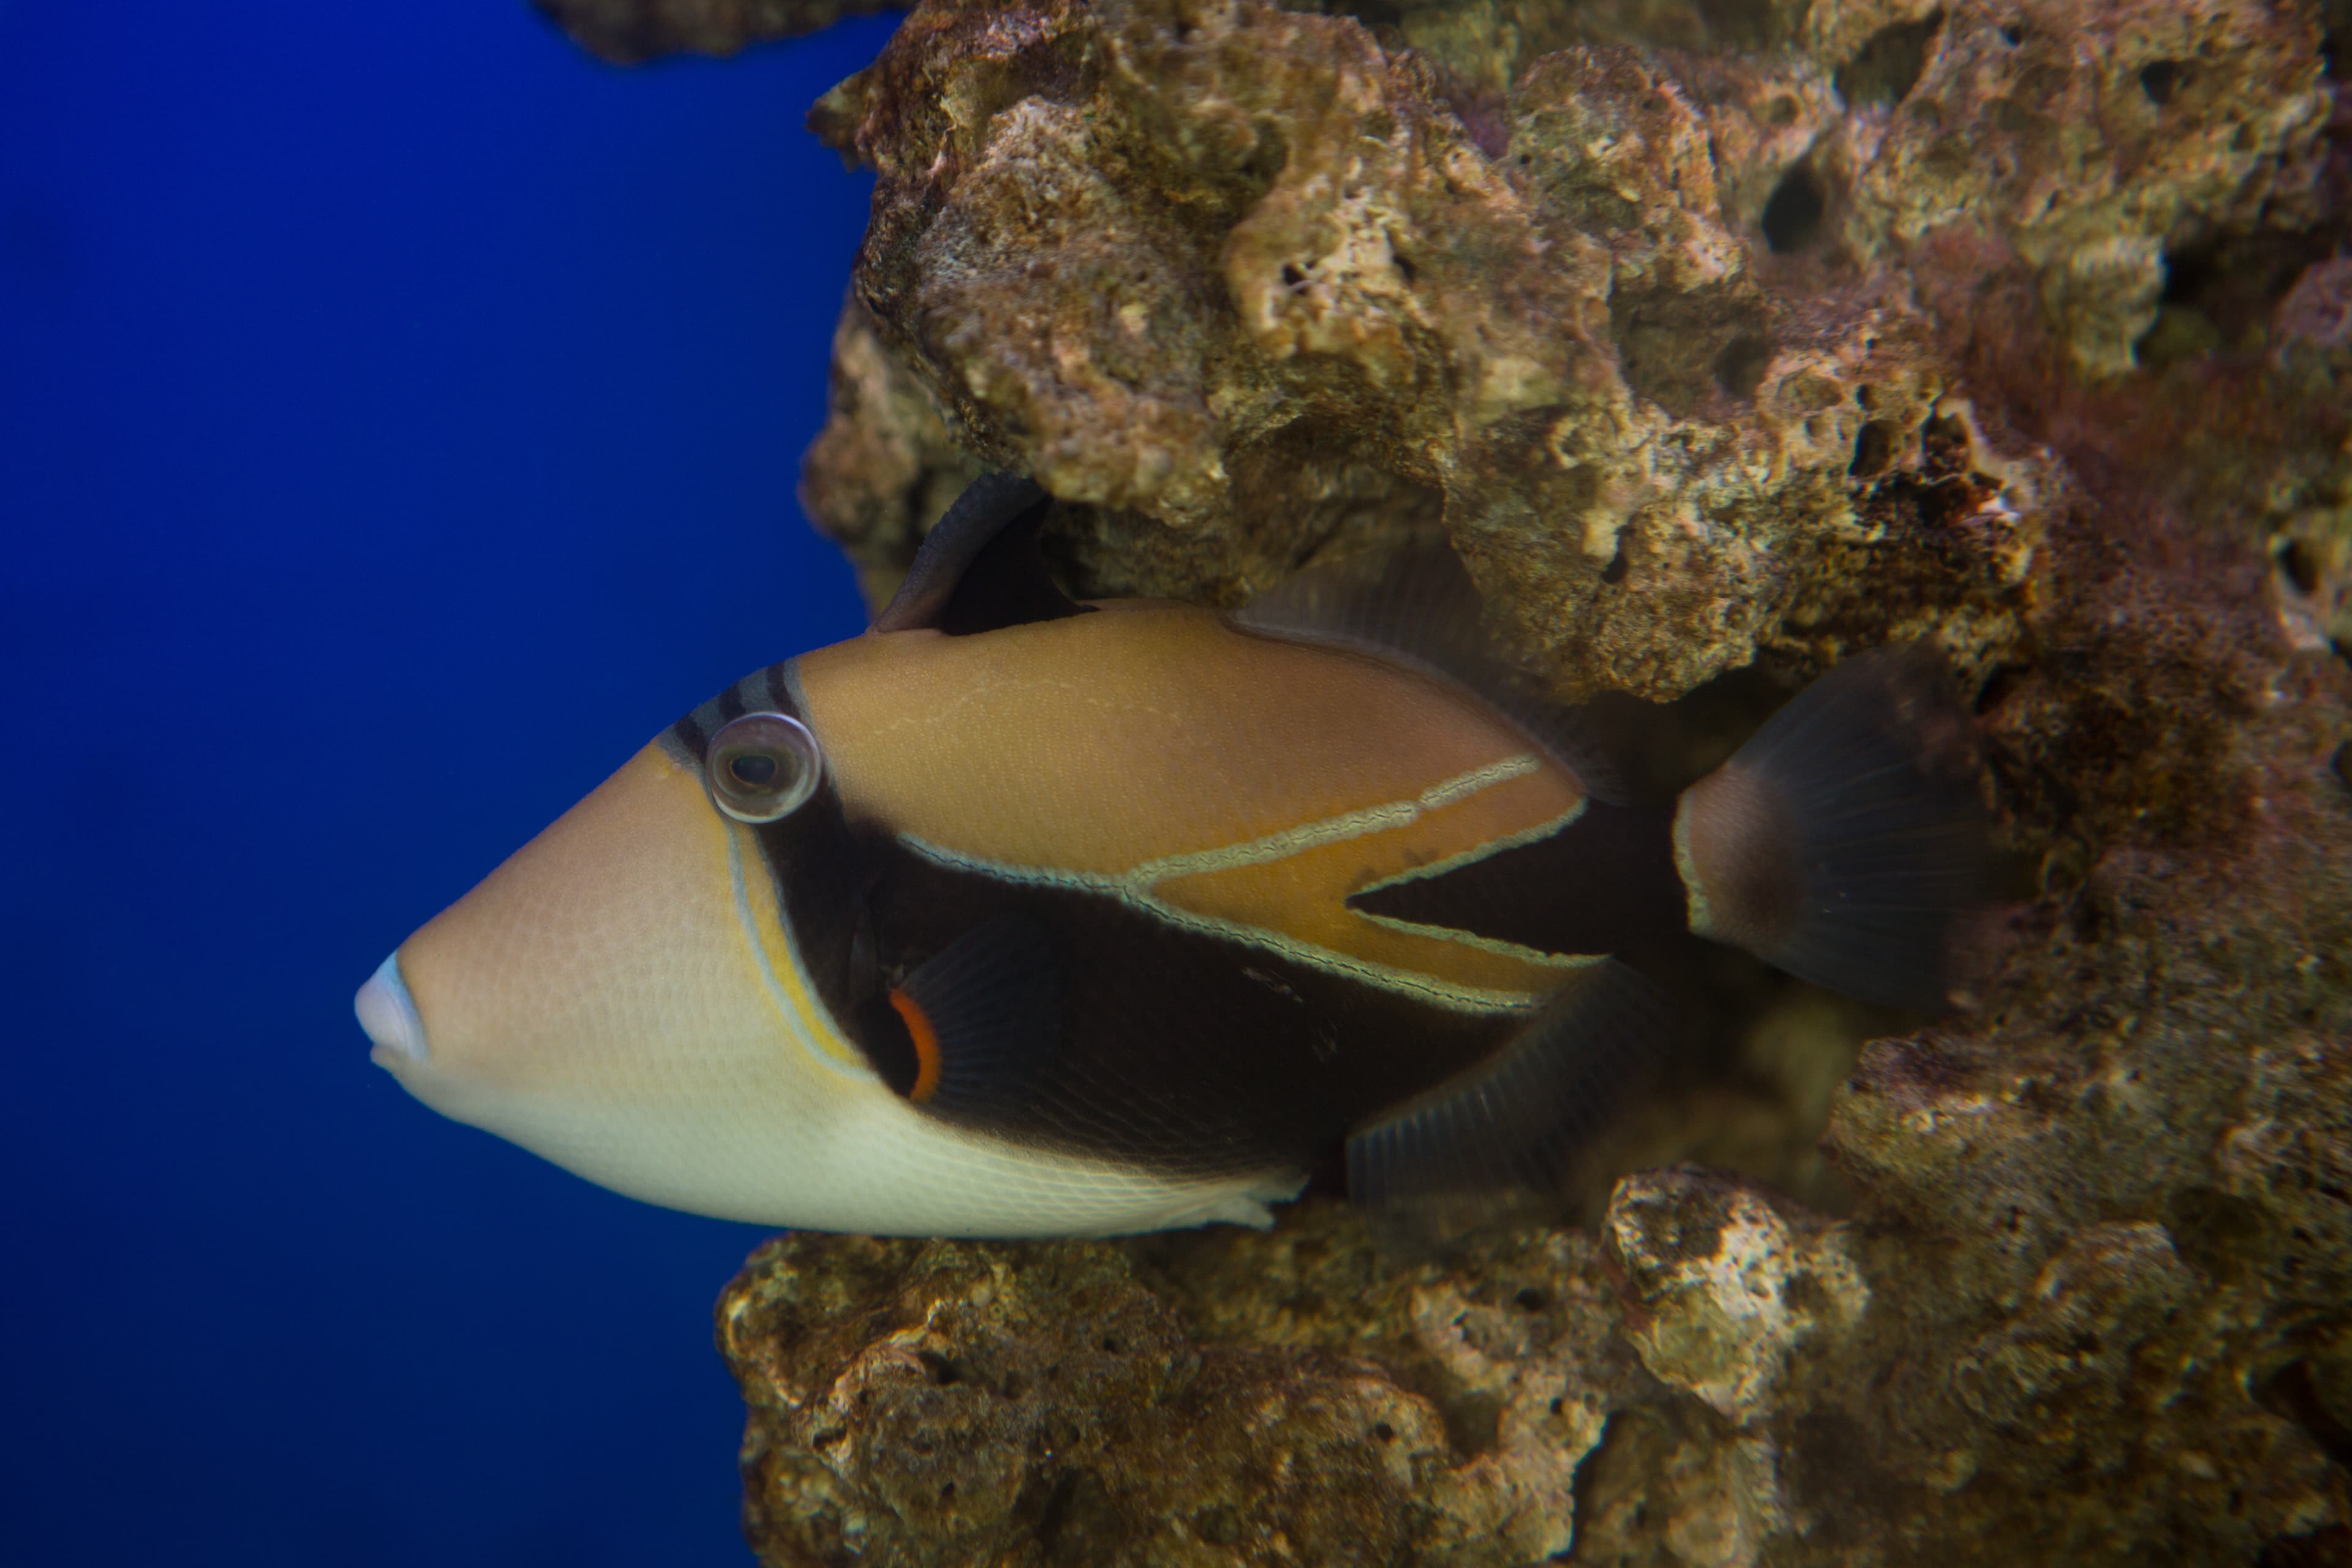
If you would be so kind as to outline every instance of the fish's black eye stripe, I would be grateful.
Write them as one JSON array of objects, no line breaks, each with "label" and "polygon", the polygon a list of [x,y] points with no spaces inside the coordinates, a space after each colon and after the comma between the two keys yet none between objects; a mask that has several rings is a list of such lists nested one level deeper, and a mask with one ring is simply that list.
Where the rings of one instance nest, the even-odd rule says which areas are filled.
[{"label": "fish's black eye stripe", "polygon": [[719,713],[722,724],[731,721],[748,710],[748,705],[739,692],[738,686],[730,686],[718,696]]},{"label": "fish's black eye stripe", "polygon": [[[782,929],[790,933],[822,1005],[864,1046],[865,1006],[880,994],[870,964],[857,962],[857,945],[866,926],[862,907],[872,876],[870,847],[849,824],[837,791],[828,776],[805,804],[786,817],[753,827],[756,843],[769,870]],[[898,1017],[885,1005],[886,1027]]]},{"label": "fish's black eye stripe", "polygon": [[707,749],[708,738],[691,713],[679,719],[672,727],[671,732],[678,747],[698,764]]},{"label": "fish's black eye stripe", "polygon": [[788,677],[788,663],[778,663],[768,668],[764,674],[764,683],[769,703],[775,711],[805,721],[793,698]]}]

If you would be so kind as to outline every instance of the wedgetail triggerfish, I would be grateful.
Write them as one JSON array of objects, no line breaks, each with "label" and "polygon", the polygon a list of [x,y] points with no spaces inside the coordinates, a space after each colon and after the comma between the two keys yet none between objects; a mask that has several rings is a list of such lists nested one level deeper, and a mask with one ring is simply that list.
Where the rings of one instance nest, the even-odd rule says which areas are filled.
[{"label": "wedgetail triggerfish", "polygon": [[866,635],[754,672],[687,715],[386,960],[355,1002],[374,1058],[419,1100],[622,1193],[688,1211],[775,1225],[870,1234],[1013,1237],[1102,1235],[1223,1221],[1258,1225],[1337,1149],[1354,1200],[1391,1208],[1553,1183],[1655,1048],[1664,1007],[1642,955],[1696,932],[1853,997],[1930,1009],[1944,1005],[1955,925],[1980,899],[1985,841],[1972,780],[1932,762],[1969,728],[1929,654],[1889,649],[1849,658],[1788,703],[1733,758],[1667,804],[1632,803],[1574,717],[1514,680],[1484,649],[1469,577],[1443,541],[1402,547],[1377,563],[1308,568],[1236,614],[1155,601],[1074,604],[1047,577],[1035,540],[1049,498],[1024,479],[977,481],[927,538],[906,584]]}]

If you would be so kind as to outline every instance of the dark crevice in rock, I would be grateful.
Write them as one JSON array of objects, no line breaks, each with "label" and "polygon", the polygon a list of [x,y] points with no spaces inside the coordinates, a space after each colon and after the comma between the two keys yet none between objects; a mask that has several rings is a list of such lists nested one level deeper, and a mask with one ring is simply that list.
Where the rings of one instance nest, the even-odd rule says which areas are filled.
[{"label": "dark crevice in rock", "polygon": [[1773,348],[1769,338],[1754,334],[1739,334],[1728,340],[1716,362],[1714,373],[1717,384],[1727,395],[1741,399],[1752,398],[1772,357]]},{"label": "dark crevice in rock", "polygon": [[2279,569],[2295,593],[2307,595],[2316,592],[2322,582],[2322,570],[2310,543],[2301,539],[2288,539],[2274,552]]},{"label": "dark crevice in rock", "polygon": [[2159,59],[2142,68],[2137,76],[2142,91],[2159,110],[2171,102],[2188,73],[2188,68],[2178,60]]},{"label": "dark crevice in rock", "polygon": [[1858,433],[1849,473],[1857,478],[1872,478],[1885,471],[1892,458],[1895,440],[1894,427],[1885,421],[1874,419],[1864,421]]},{"label": "dark crevice in rock", "polygon": [[1838,92],[1847,104],[1895,104],[1906,98],[1923,73],[1932,49],[1945,22],[1945,14],[1939,9],[1916,21],[1889,25],[1871,36],[1855,54],[1838,68],[1833,79]]},{"label": "dark crevice in rock", "polygon": [[2139,343],[2141,363],[2154,370],[2200,353],[2223,350],[2263,336],[2283,302],[2312,268],[2328,262],[2352,237],[2352,227],[2339,221],[2300,231],[2266,230],[2248,235],[2212,237],[2170,247],[2164,256],[2166,275],[2158,320]]},{"label": "dark crevice in rock", "polygon": [[2299,1358],[2276,1370],[2255,1388],[2256,1398],[2264,1407],[2298,1426],[2337,1465],[2352,1471],[2352,1413],[2332,1408],[2324,1395],[2309,1362]]},{"label": "dark crevice in rock", "polygon": [[2265,1544],[2254,1568],[2346,1568],[2352,1563],[2352,1527],[2332,1524],[2315,1531],[2278,1537]]},{"label": "dark crevice in rock", "polygon": [[1776,185],[1762,212],[1759,227],[1771,250],[1786,255],[1811,248],[1822,236],[1828,197],[1822,181],[1807,163],[1801,163],[1791,167]]}]

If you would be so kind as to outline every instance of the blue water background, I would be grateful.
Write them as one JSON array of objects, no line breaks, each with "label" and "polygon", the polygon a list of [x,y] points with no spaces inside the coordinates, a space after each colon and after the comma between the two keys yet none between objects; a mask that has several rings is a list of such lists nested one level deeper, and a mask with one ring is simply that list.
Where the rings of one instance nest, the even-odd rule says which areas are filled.
[{"label": "blue water background", "polygon": [[873,57],[890,24],[877,19],[733,60],[622,72],[589,61],[519,1],[0,0],[0,1564],[723,1564],[749,1561],[737,1530],[739,1402],[709,1343],[709,1305],[760,1233],[635,1205],[425,1110],[368,1063],[350,995],[387,951],[694,702],[746,670],[860,625],[848,570],[806,530],[792,494],[799,452],[822,419],[826,347],[868,190],[801,128],[810,100]]}]

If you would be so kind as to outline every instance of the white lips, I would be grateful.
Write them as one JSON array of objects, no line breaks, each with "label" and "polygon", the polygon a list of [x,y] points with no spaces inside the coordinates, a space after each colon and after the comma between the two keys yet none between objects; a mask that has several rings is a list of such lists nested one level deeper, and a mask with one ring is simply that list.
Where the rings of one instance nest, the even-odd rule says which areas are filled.
[{"label": "white lips", "polygon": [[359,1023],[375,1046],[370,1056],[377,1065],[392,1068],[395,1057],[405,1064],[424,1064],[430,1057],[425,1033],[402,974],[396,953],[388,956],[355,995],[354,1009]]}]

